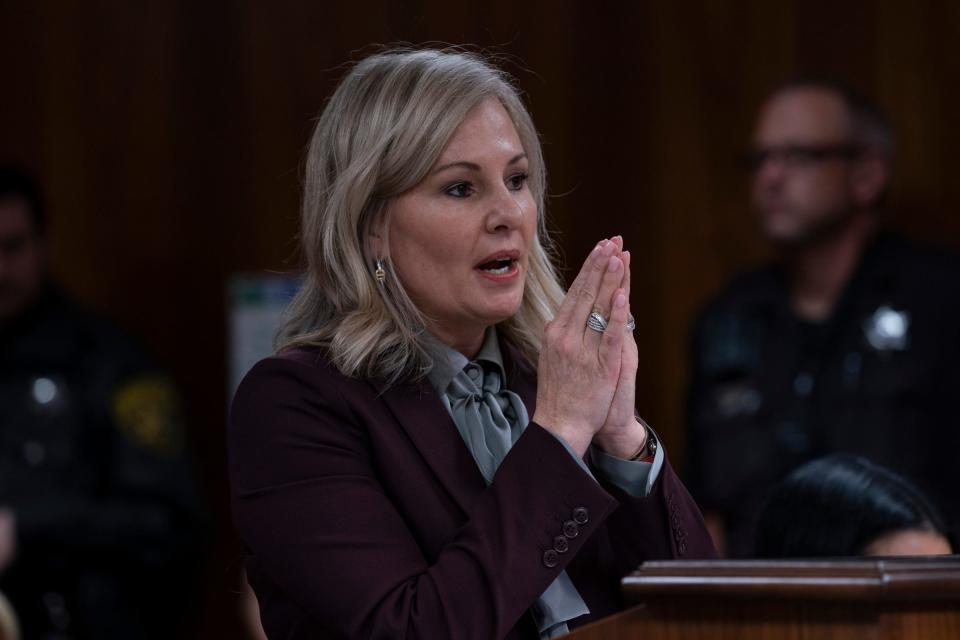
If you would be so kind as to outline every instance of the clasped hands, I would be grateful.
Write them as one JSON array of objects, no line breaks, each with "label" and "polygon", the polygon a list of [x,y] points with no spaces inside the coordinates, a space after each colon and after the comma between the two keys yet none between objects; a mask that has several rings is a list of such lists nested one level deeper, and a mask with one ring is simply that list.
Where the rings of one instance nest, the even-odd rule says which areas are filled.
[{"label": "clasped hands", "polygon": [[[565,442],[582,457],[591,443],[613,456],[630,459],[645,446],[646,430],[635,417],[634,406],[638,351],[632,332],[628,329],[630,282],[630,252],[623,250],[623,239],[618,236],[597,243],[567,293],[555,317],[545,325],[538,366],[537,405],[533,420]],[[607,320],[607,328],[600,332],[588,327],[587,320],[591,313],[598,313]]]}]

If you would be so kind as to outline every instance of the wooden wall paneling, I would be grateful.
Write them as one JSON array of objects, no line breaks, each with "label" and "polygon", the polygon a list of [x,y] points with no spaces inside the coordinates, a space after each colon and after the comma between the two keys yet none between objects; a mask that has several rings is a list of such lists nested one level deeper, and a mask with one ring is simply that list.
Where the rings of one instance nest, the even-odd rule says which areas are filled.
[{"label": "wooden wall paneling", "polygon": [[[960,133],[951,123],[960,106],[960,93],[955,82],[948,80],[960,73],[960,51],[957,46],[957,35],[960,31],[960,12],[950,3],[921,2],[893,8],[883,4],[879,7],[876,90],[888,111],[898,134],[891,198],[895,223],[918,238],[957,246],[958,232],[955,212],[960,196],[960,190],[953,162],[948,161],[960,144]],[[953,228],[954,234],[942,234],[943,230]]]},{"label": "wooden wall paneling", "polygon": [[0,118],[0,160],[17,161],[37,171],[51,201],[54,268],[81,299],[111,315],[146,342],[181,385],[218,541],[209,558],[211,579],[202,634],[213,635],[230,614],[228,569],[240,550],[230,531],[226,498],[224,285],[231,272],[296,269],[295,243],[302,163],[313,120],[346,67],[377,41],[471,41],[515,57],[505,64],[516,74],[543,138],[550,180],[550,212],[571,278],[590,247],[600,237],[621,232],[634,252],[633,297],[641,359],[637,403],[661,434],[675,464],[682,465],[686,334],[693,313],[733,274],[769,255],[748,211],[746,179],[734,160],[747,143],[758,104],[774,83],[803,71],[830,71],[878,94],[900,132],[900,149],[891,196],[895,223],[916,237],[960,248],[960,184],[953,168],[960,131],[952,122],[959,107],[960,8],[934,0],[914,2],[687,2],[510,3],[503,0],[456,6],[434,0],[397,3],[379,0],[369,3],[226,2],[212,3],[9,3],[0,8],[0,65],[10,91]]},{"label": "wooden wall paneling", "polygon": [[[694,4],[650,5],[647,12],[648,40],[641,55],[649,61],[650,74],[645,80],[650,117],[637,151],[651,170],[643,186],[652,202],[648,235],[652,241],[645,275],[653,281],[653,296],[647,301],[654,329],[642,338],[653,367],[646,399],[675,461],[682,467],[682,406],[688,322],[705,297],[720,286],[728,274],[730,261],[763,254],[745,204],[744,177],[736,165],[737,151],[745,147],[750,113],[755,107],[742,104],[741,72],[754,66],[757,47],[743,51],[728,29],[737,30],[738,21],[709,7],[709,3]],[[763,35],[770,33],[781,51],[767,50],[765,60],[784,59],[782,44],[790,39],[777,39],[776,20],[770,20]],[[757,37],[752,30],[744,38]]]},{"label": "wooden wall paneling", "polygon": [[4,55],[0,60],[0,67],[3,71],[4,83],[4,98],[1,109],[3,137],[0,141],[0,162],[15,162],[39,172],[40,155],[37,148],[35,123],[40,115],[42,87],[43,51],[37,44],[36,34],[43,17],[36,3],[8,3],[0,8],[0,41]]}]

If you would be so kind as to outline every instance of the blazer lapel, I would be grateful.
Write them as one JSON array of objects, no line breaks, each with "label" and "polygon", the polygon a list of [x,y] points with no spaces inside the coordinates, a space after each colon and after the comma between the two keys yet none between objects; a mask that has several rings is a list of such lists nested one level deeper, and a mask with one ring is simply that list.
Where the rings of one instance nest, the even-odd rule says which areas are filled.
[{"label": "blazer lapel", "polygon": [[467,447],[437,394],[427,381],[412,384],[397,384],[389,387],[381,383],[373,384],[379,395],[453,499],[468,517],[471,512],[473,505],[487,486]]},{"label": "blazer lapel", "polygon": [[[427,381],[389,386],[383,383],[373,383],[375,389],[452,498],[468,517],[474,504],[486,487],[482,474],[436,392]],[[536,373],[521,353],[501,339],[500,345],[509,389],[520,395],[532,419],[536,406]]]}]

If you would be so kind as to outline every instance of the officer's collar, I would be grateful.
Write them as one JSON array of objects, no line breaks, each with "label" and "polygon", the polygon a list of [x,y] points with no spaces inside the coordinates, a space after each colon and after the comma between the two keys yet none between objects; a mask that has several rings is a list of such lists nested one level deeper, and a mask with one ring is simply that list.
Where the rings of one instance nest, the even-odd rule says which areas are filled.
[{"label": "officer's collar", "polygon": [[48,277],[46,281],[42,286],[36,297],[31,301],[18,313],[6,321],[0,321],[0,336],[4,340],[22,333],[37,324],[38,319],[42,317],[65,300],[67,296],[64,290]]}]

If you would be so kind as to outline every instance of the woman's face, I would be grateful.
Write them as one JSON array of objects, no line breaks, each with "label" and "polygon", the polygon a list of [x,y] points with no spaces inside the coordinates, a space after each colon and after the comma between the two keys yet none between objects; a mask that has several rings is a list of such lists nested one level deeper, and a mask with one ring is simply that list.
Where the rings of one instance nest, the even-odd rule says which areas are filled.
[{"label": "woman's face", "polygon": [[472,357],[479,350],[485,328],[509,318],[520,308],[531,248],[537,234],[537,207],[527,183],[528,160],[516,129],[499,100],[490,97],[473,109],[458,127],[426,177],[412,189],[395,199],[391,206],[389,235],[391,267],[427,321],[427,329],[447,344]]}]

